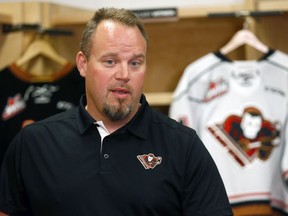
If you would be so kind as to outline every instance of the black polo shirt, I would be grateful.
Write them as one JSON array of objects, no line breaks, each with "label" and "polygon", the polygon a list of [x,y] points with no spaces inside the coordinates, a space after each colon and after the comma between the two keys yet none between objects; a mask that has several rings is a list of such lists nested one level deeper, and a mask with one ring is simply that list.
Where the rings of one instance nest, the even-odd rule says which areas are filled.
[{"label": "black polo shirt", "polygon": [[138,113],[127,125],[104,138],[102,150],[100,154],[101,139],[93,118],[85,111],[86,97],[82,97],[79,108],[65,112],[27,126],[18,134],[11,144],[3,164],[1,176],[0,199],[0,209],[12,215],[55,216],[182,216],[194,216],[198,215],[215,216],[232,215],[224,187],[217,169],[211,157],[201,141],[193,130],[180,124],[164,115],[150,108],[143,95],[141,101],[142,106]]}]

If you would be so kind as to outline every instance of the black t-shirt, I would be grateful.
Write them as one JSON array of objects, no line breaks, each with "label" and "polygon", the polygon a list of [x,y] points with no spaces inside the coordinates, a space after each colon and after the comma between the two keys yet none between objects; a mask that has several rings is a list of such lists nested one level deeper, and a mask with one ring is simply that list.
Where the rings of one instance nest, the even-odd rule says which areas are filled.
[{"label": "black t-shirt", "polygon": [[67,63],[60,71],[56,72],[50,76],[38,78],[22,70],[14,64],[13,64],[3,69],[0,73],[0,84],[1,88],[0,95],[0,111],[1,115],[0,122],[0,166],[9,143],[20,130],[24,126],[32,122],[41,120],[50,116],[69,109],[78,105],[80,97],[85,92],[84,82],[84,78],[81,77],[76,67],[70,63]]}]

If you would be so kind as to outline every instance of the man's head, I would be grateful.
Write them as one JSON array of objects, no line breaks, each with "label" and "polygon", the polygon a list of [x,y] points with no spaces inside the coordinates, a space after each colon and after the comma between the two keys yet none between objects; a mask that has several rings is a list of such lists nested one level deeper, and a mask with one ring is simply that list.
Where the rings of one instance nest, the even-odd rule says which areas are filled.
[{"label": "man's head", "polygon": [[84,30],[81,45],[81,49],[78,53],[76,58],[77,66],[81,76],[85,77],[86,83],[86,94],[88,111],[96,120],[100,120],[121,123],[129,121],[135,114],[139,107],[139,101],[142,93],[146,68],[147,36],[143,26],[139,19],[132,13],[126,9],[105,8],[97,10],[93,17],[88,23]]},{"label": "man's head", "polygon": [[95,31],[98,25],[101,21],[108,20],[112,20],[131,27],[135,26],[138,28],[145,39],[148,43],[148,37],[141,21],[130,11],[125,9],[107,8],[102,8],[98,10],[97,10],[92,18],[87,24],[84,30],[82,35],[82,39],[80,45],[80,49],[85,55],[87,59],[89,59],[91,46],[91,36]]}]

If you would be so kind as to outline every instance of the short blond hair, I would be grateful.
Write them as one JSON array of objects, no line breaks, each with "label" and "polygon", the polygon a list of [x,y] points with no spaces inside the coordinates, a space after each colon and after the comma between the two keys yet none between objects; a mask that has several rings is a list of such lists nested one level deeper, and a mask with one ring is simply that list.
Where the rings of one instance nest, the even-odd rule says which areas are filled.
[{"label": "short blond hair", "polygon": [[126,9],[108,8],[101,8],[96,11],[94,15],[84,28],[80,45],[80,50],[83,52],[87,59],[89,59],[90,54],[91,50],[91,36],[95,31],[100,22],[104,20],[111,20],[116,21],[122,24],[133,27],[133,26],[137,26],[145,40],[148,41],[148,37],[143,24],[141,21],[133,12]]}]

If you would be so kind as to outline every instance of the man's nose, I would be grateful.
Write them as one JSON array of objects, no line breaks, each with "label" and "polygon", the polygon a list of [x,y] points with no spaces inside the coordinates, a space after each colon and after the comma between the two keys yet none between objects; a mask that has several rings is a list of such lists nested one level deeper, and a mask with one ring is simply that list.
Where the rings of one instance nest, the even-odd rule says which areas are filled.
[{"label": "man's nose", "polygon": [[122,79],[129,80],[130,78],[130,74],[128,65],[123,63],[119,68],[116,74],[116,78],[118,79]]}]

